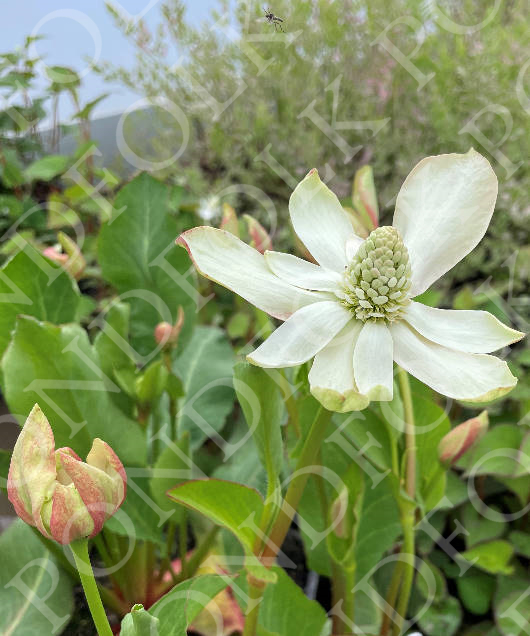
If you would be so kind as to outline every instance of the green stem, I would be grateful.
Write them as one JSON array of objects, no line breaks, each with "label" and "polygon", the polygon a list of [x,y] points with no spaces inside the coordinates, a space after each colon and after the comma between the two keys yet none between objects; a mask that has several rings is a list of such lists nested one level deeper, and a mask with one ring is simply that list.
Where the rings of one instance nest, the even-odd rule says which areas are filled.
[{"label": "green stem", "polygon": [[291,524],[292,518],[292,510],[296,511],[308,480],[311,474],[306,469],[314,464],[321,446],[327,433],[327,427],[331,417],[331,413],[320,406],[315,417],[312,425],[303,447],[296,466],[295,475],[291,481],[284,500],[263,551],[262,559],[275,558],[279,551]]},{"label": "green stem", "polygon": [[255,636],[257,631],[259,611],[265,587],[255,585],[250,582],[248,592],[249,599],[244,628],[242,636]]},{"label": "green stem", "polygon": [[[395,565],[386,598],[386,602],[390,607],[395,608],[398,594],[402,580],[403,572],[402,568],[403,562],[398,560]],[[385,612],[383,616],[380,632],[380,636],[387,636],[389,631],[391,622],[393,618],[393,613],[387,613]]]},{"label": "green stem", "polygon": [[398,367],[398,377],[402,401],[404,406],[405,424],[405,445],[406,449],[405,482],[405,490],[409,500],[404,500],[399,501],[401,523],[403,532],[403,544],[401,554],[403,558],[401,567],[402,577],[399,598],[396,608],[396,614],[393,632],[394,636],[398,636],[402,631],[410,599],[414,575],[415,539],[415,507],[414,503],[416,495],[416,455],[415,428],[413,404],[408,373],[402,369]]},{"label": "green stem", "polygon": [[91,614],[99,636],[113,636],[113,635],[93,574],[88,552],[88,542],[85,538],[71,543],[70,548],[72,552]]},{"label": "green stem", "polygon": [[179,551],[181,563],[181,569],[182,575],[184,579],[188,578],[187,555],[188,530],[187,525],[188,520],[187,513],[184,509],[182,512],[182,517],[179,524]]}]

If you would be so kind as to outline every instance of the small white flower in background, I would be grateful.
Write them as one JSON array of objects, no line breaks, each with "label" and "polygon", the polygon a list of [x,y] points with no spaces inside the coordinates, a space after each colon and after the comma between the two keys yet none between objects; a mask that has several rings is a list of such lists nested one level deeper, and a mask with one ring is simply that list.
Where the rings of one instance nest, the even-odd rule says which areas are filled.
[{"label": "small white flower in background", "polygon": [[481,402],[497,398],[512,389],[517,382],[505,362],[488,354],[518,340],[524,335],[504,325],[488,312],[433,309],[413,300],[478,245],[490,222],[497,194],[497,179],[488,161],[472,149],[466,154],[448,154],[422,159],[410,173],[398,194],[392,226],[377,228],[364,240],[355,235],[349,218],[336,197],[312,170],[292,193],[289,209],[295,231],[319,265],[274,250],[261,254],[227,232],[208,227],[197,227],[182,234],[177,241],[185,246],[200,273],[230,289],[269,314],[285,322],[247,358],[258,366],[275,368],[299,365],[315,357],[309,375],[311,390],[326,408],[343,412],[365,408],[371,400],[391,400],[393,392],[393,361],[441,394],[464,401]]},{"label": "small white flower in background", "polygon": [[209,198],[203,199],[199,202],[198,211],[198,216],[205,221],[209,222],[221,216],[221,206],[220,202],[219,197],[215,196],[210,196]]}]

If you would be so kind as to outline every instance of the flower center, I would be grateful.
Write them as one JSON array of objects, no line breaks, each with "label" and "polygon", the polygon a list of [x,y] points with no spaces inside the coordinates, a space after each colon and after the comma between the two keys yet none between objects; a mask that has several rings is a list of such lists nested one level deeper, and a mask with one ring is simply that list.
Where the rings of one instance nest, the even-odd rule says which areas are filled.
[{"label": "flower center", "polygon": [[408,294],[411,284],[410,276],[411,272],[408,252],[398,231],[389,225],[374,229],[362,244],[352,262],[347,266],[343,275],[343,288],[338,294],[344,306],[354,313],[356,318],[361,321],[376,320],[394,321],[399,318],[403,310],[410,301]]}]

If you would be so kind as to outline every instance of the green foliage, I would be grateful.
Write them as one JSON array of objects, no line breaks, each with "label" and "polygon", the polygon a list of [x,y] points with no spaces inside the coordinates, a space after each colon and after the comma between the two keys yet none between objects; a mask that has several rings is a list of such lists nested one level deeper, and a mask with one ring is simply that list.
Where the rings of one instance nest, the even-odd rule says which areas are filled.
[{"label": "green foliage", "polygon": [[[18,520],[0,536],[0,602],[3,610],[0,614],[0,629],[3,634],[21,635],[35,633],[50,633],[51,628],[57,635],[65,629],[73,610],[73,597],[72,582],[69,576],[59,568],[57,561],[35,535],[30,527]],[[50,625],[50,618],[55,622]]]}]

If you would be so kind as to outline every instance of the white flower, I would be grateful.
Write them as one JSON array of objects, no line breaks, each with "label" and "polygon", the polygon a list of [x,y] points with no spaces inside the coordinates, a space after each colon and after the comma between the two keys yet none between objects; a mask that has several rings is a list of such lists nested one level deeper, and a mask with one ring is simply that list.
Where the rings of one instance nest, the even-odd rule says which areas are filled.
[{"label": "white flower", "polygon": [[200,273],[230,289],[269,314],[285,322],[247,358],[256,365],[272,368],[294,366],[314,358],[309,377],[312,392],[327,409],[345,411],[365,408],[371,400],[393,399],[393,361],[423,382],[447,397],[473,402],[488,401],[506,393],[517,384],[506,363],[488,354],[518,340],[524,335],[509,328],[485,311],[459,311],[434,309],[412,300],[463,258],[477,245],[486,231],[493,212],[497,193],[497,179],[488,161],[472,149],[466,154],[447,154],[424,159],[410,172],[397,198],[392,226],[375,229],[365,241],[354,234],[351,222],[335,196],[312,170],[292,193],[289,209],[294,229],[318,264],[311,263],[289,254],[269,251],[262,255],[227,232],[208,227],[195,228],[182,234],[177,241],[186,247]]}]

